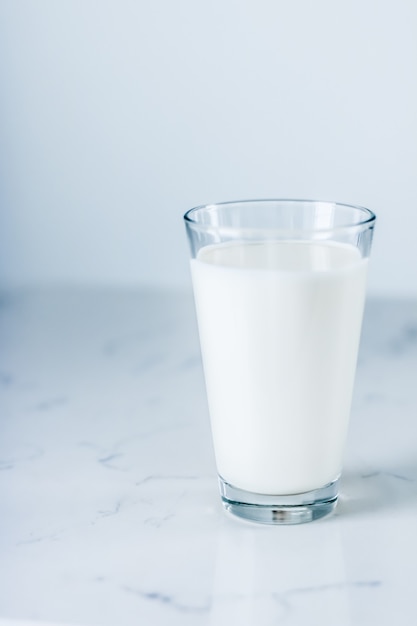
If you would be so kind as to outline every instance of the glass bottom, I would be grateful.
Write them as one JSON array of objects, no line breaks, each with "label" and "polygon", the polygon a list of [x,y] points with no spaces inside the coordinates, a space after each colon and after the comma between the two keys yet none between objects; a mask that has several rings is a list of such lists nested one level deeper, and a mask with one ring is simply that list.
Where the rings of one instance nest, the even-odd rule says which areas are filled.
[{"label": "glass bottom", "polygon": [[307,492],[291,495],[268,495],[249,492],[232,486],[219,476],[219,485],[224,508],[232,514],[250,521],[266,524],[278,525],[283,524],[296,524],[314,521],[329,515],[336,507],[338,495],[338,486],[339,480],[337,479],[321,488]]}]

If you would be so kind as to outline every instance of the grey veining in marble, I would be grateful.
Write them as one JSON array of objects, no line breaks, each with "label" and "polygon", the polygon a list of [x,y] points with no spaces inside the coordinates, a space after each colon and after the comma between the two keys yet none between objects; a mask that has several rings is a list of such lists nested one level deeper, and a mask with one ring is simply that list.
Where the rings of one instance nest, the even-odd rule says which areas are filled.
[{"label": "grey veining in marble", "polygon": [[239,521],[223,512],[218,494],[192,299],[190,295],[166,291],[58,291],[4,293],[0,302],[0,617],[88,626],[191,625],[255,624],[385,626],[403,616],[408,624],[416,620],[415,591],[417,580],[417,305],[410,301],[371,301],[367,306],[340,502],[335,515],[319,522],[295,527],[265,527]]}]

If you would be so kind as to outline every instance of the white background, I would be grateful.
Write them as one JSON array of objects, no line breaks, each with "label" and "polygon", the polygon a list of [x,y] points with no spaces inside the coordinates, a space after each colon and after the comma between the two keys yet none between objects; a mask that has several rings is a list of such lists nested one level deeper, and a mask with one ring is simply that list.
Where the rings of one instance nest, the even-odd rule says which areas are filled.
[{"label": "white background", "polygon": [[0,0],[0,282],[2,286],[68,283],[123,285],[153,284],[189,287],[188,252],[181,218],[185,210],[200,203],[255,197],[293,197],[331,199],[368,206],[379,215],[369,288],[373,294],[408,296],[417,294],[417,2],[413,0],[142,0]]}]

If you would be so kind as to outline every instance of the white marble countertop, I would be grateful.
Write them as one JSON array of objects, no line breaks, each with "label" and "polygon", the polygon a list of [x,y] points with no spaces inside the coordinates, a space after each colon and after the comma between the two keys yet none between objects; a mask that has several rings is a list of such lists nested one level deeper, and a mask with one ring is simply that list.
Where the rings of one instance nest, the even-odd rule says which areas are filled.
[{"label": "white marble countertop", "polygon": [[234,519],[223,511],[218,491],[191,295],[165,291],[71,291],[4,293],[0,301],[0,624],[9,624],[9,620],[35,620],[87,626],[189,625],[290,625],[384,626],[400,620],[407,625],[417,621],[417,305],[406,301],[370,301],[367,307],[340,503],[334,516],[314,523],[288,527],[261,526]]}]

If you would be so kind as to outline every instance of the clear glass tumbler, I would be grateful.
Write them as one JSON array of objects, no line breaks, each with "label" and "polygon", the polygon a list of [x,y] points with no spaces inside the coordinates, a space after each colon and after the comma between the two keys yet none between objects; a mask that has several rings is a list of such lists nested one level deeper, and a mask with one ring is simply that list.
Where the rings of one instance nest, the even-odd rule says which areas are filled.
[{"label": "clear glass tumbler", "polygon": [[246,519],[271,524],[287,524],[311,521],[325,516],[335,508],[338,495],[338,485],[349,418],[364,305],[368,261],[376,217],[369,209],[330,202],[295,200],[250,200],[200,206],[189,210],[184,217],[191,250],[191,269],[212,432],[222,500],[226,510]]}]

